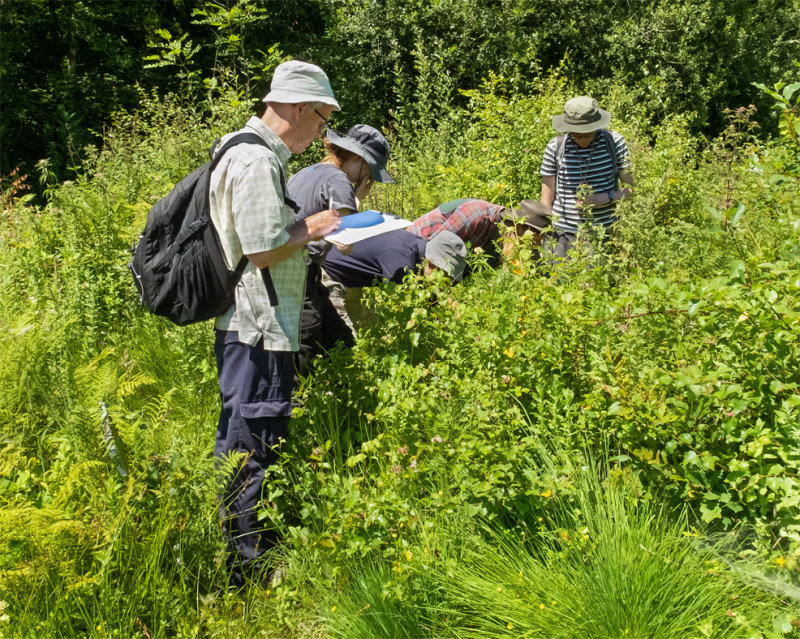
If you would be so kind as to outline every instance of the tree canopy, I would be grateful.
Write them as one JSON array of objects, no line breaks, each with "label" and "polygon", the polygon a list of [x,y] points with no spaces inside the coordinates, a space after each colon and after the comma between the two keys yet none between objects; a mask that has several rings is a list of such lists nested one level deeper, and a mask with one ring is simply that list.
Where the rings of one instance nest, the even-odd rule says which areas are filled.
[{"label": "tree canopy", "polygon": [[538,0],[139,0],[1,0],[0,47],[0,175],[7,175],[17,166],[28,172],[38,160],[47,156],[57,174],[65,174],[84,145],[99,140],[98,132],[121,110],[135,109],[143,92],[181,93],[189,103],[202,105],[208,98],[215,72],[223,68],[241,89],[241,99],[256,104],[267,88],[271,68],[285,56],[319,63],[328,73],[345,109],[341,119],[348,125],[362,120],[384,125],[399,114],[433,119],[448,105],[467,101],[462,92],[475,88],[492,75],[506,78],[520,95],[531,91],[536,79],[558,68],[576,86],[600,99],[614,92],[621,107],[642,112],[654,123],[673,113],[689,114],[692,131],[712,135],[724,128],[723,109],[764,103],[753,82],[793,81],[799,71],[790,64],[800,57],[800,2],[796,0],[677,0],[576,0],[569,2]]}]

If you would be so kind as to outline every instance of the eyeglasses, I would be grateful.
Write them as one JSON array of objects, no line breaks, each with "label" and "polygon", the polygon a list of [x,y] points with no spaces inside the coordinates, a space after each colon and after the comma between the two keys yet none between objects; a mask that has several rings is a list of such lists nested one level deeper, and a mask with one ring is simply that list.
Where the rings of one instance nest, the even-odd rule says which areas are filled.
[{"label": "eyeglasses", "polygon": [[321,118],[323,122],[318,126],[318,132],[321,133],[325,128],[328,123],[329,119],[324,117],[318,110],[319,109],[315,108],[312,110]]}]

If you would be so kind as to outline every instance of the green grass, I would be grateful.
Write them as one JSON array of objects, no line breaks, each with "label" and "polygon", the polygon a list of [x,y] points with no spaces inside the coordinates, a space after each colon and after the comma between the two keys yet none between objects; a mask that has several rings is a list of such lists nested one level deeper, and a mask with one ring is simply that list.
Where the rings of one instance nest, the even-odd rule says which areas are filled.
[{"label": "green grass", "polygon": [[565,495],[549,495],[550,505],[535,510],[527,520],[472,520],[459,516],[438,516],[409,541],[409,550],[391,564],[373,555],[343,563],[334,589],[322,592],[325,626],[335,638],[448,637],[610,639],[625,637],[645,639],[711,637],[778,637],[792,618],[792,607],[741,580],[741,569],[727,564],[703,535],[689,525],[686,514],[670,513],[656,496],[643,493],[638,482],[605,463],[600,470],[591,464],[575,469],[574,489]]}]

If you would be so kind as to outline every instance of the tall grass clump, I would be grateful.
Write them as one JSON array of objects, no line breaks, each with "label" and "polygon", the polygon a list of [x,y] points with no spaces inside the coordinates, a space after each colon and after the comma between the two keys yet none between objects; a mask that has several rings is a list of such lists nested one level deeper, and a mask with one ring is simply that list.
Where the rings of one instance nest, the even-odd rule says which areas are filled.
[{"label": "tall grass clump", "polygon": [[[600,639],[625,636],[646,638],[705,637],[780,637],[792,634],[792,609],[782,606],[777,598],[751,586],[720,558],[715,545],[689,523],[686,513],[673,513],[654,495],[643,491],[635,476],[612,463],[595,464],[589,461],[572,469],[569,490],[546,496],[546,505],[538,504],[512,528],[507,520],[465,519],[461,513],[438,514],[408,535],[405,555],[391,564],[375,555],[343,561],[333,589],[321,591],[321,614],[332,637],[344,639],[360,637],[591,637]],[[555,459],[567,453],[540,444],[537,461],[550,470],[564,467],[566,462]]]},{"label": "tall grass clump", "polygon": [[468,537],[438,574],[453,605],[466,607],[467,627],[456,636],[515,637],[646,637],[650,639],[682,637],[745,637],[769,635],[789,622],[789,615],[777,616],[775,600],[745,585],[710,552],[698,550],[698,533],[690,528],[685,517],[671,513],[654,495],[641,494],[620,475],[601,480],[597,469],[586,465],[576,477],[575,492],[548,513],[530,521],[529,534],[523,536],[489,524]]}]

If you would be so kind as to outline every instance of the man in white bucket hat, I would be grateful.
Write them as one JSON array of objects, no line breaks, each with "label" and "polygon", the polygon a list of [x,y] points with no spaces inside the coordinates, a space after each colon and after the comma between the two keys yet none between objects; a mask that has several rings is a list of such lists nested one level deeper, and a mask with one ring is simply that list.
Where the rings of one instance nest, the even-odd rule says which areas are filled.
[{"label": "man in white bucket hat", "polygon": [[295,61],[279,64],[274,73],[263,116],[251,117],[244,128],[223,138],[221,145],[238,133],[254,134],[250,142],[240,143],[227,151],[210,177],[210,214],[221,241],[229,268],[243,268],[234,303],[216,322],[215,349],[222,405],[216,434],[215,455],[220,458],[237,453],[237,464],[220,496],[220,513],[229,550],[229,582],[234,586],[242,586],[246,576],[262,572],[263,554],[276,541],[260,526],[257,510],[266,469],[277,460],[277,447],[287,435],[293,383],[293,352],[297,350],[306,267],[301,249],[307,242],[317,240],[337,229],[341,218],[336,210],[327,209],[296,222],[294,204],[286,194],[285,178],[289,156],[303,152],[323,130],[333,110],[340,110],[326,74],[316,65]]},{"label": "man in white bucket hat", "polygon": [[552,208],[554,230],[545,243],[557,257],[563,258],[573,246],[580,227],[588,223],[608,229],[615,220],[616,203],[632,195],[633,177],[630,171],[629,152],[624,139],[619,133],[606,129],[611,119],[610,113],[600,108],[595,100],[587,96],[578,96],[565,102],[563,113],[552,117],[553,128],[565,134],[549,140],[545,150],[540,171],[542,178],[542,203]]}]

